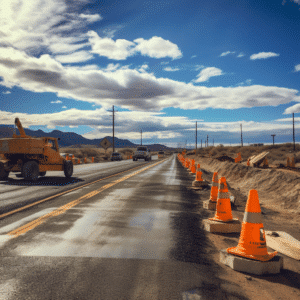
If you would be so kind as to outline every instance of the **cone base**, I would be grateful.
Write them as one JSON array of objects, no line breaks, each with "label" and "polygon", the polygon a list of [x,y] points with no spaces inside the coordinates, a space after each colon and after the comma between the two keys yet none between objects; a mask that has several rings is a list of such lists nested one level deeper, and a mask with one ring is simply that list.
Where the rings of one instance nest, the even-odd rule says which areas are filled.
[{"label": "cone base", "polygon": [[239,220],[235,220],[232,222],[225,223],[212,220],[208,219],[204,219],[203,221],[204,229],[209,232],[216,233],[240,233],[241,229],[241,223]]},{"label": "cone base", "polygon": [[254,255],[242,253],[237,247],[232,247],[227,249],[227,253],[241,257],[249,259],[258,261],[265,262],[269,261],[276,256],[278,252],[276,251],[272,253],[267,252],[269,253],[266,255]]},{"label": "cone base", "polygon": [[236,221],[238,221],[240,220],[235,218],[228,220],[222,220],[215,217],[213,218],[209,218],[209,220],[216,221],[217,222],[228,223]]},{"label": "cone base", "polygon": [[227,253],[227,249],[220,250],[220,262],[228,266],[234,270],[237,271],[252,274],[258,275],[271,274],[276,274],[280,272],[283,267],[283,257],[277,255],[273,257],[270,261],[263,262],[245,258],[237,256]]},{"label": "cone base", "polygon": [[204,187],[208,186],[206,182],[204,181],[198,181],[194,180],[192,183],[192,186],[197,187]]},{"label": "cone base", "polygon": [[208,201],[204,201],[203,204],[203,208],[205,209],[212,210],[216,210],[217,201],[216,203],[216,201],[206,200]]}]

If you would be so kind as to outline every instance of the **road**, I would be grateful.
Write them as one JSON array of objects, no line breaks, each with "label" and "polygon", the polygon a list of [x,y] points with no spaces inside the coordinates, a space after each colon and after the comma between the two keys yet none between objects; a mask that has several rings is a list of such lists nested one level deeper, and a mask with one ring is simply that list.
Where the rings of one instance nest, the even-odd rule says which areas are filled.
[{"label": "road", "polygon": [[[16,213],[0,218],[0,256],[1,264],[0,299],[177,299],[182,299],[182,293],[201,286],[207,295],[216,299],[225,295],[218,276],[219,268],[207,254],[210,250],[209,242],[200,225],[202,219],[207,217],[207,213],[199,207],[199,194],[189,188],[191,184],[191,178],[175,157],[171,156],[163,160],[154,160],[150,162],[139,162],[125,161],[76,167],[74,177],[68,181],[59,177],[44,178],[31,185],[15,178],[9,182],[0,184],[1,208],[3,213],[6,205],[20,199],[14,208],[45,199],[50,199]],[[239,299],[245,299],[241,294]],[[74,189],[67,193],[67,189]]]}]

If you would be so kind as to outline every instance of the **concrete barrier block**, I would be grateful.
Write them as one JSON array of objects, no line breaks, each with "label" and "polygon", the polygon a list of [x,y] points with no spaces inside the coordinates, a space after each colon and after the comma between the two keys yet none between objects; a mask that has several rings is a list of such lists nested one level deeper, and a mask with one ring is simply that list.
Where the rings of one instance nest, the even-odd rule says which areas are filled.
[{"label": "concrete barrier block", "polygon": [[214,232],[219,233],[239,233],[241,230],[241,222],[238,220],[234,220],[230,222],[220,222],[212,220],[206,219],[204,219],[203,222],[204,228],[206,231],[214,233]]},{"label": "concrete barrier block", "polygon": [[216,210],[216,206],[217,202],[213,202],[210,200],[206,200],[208,201],[204,201],[203,204],[203,208],[210,210]]},{"label": "concrete barrier block", "polygon": [[227,253],[226,249],[222,249],[220,252],[220,262],[228,266],[236,271],[243,272],[251,274],[259,275],[270,274],[276,274],[280,272],[283,267],[283,257],[277,255],[271,260],[266,262],[258,261],[237,256]]}]

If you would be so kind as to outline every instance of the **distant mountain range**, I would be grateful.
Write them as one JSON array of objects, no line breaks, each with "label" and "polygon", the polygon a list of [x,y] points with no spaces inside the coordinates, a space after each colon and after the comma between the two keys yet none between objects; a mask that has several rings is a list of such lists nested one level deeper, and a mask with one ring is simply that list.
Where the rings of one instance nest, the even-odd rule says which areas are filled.
[{"label": "distant mountain range", "polygon": [[[61,138],[58,142],[60,147],[80,147],[85,145],[96,146],[101,147],[100,144],[103,139],[89,139],[85,138],[78,134],[71,132],[62,132],[58,130],[55,130],[49,133],[47,133],[41,130],[36,131],[24,128],[26,135],[34,137],[48,137]],[[114,141],[115,148],[135,148],[139,145],[133,143],[126,139],[120,139],[115,136]],[[14,127],[10,125],[0,125],[0,138],[5,138],[12,137]],[[166,150],[173,150],[175,149],[159,144],[152,144],[150,145],[146,145],[151,151]],[[104,137],[112,144],[112,138],[113,137],[109,136]],[[19,134],[18,128],[15,134]]]}]

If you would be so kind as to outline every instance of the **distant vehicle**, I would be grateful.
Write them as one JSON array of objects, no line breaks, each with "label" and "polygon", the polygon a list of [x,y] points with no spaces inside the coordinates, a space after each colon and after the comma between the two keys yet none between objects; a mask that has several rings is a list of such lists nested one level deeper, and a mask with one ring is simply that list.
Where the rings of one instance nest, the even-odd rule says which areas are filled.
[{"label": "distant vehicle", "polygon": [[19,177],[23,177],[25,180],[36,181],[39,176],[45,176],[46,171],[63,171],[66,177],[69,178],[73,175],[73,163],[60,155],[58,145],[57,138],[47,137],[36,138],[26,135],[19,118],[15,118],[15,125],[19,128],[20,135],[13,134],[13,138],[6,138],[0,139],[0,180],[6,180],[8,177],[10,172],[20,172]]},{"label": "distant vehicle", "polygon": [[137,161],[139,159],[144,159],[145,161],[149,161],[151,160],[151,156],[150,151],[146,146],[138,146],[136,151],[133,156],[133,161]]},{"label": "distant vehicle", "polygon": [[164,151],[159,151],[158,154],[158,158],[160,159],[164,158],[165,154]]},{"label": "distant vehicle", "polygon": [[117,152],[113,152],[110,159],[112,161],[121,161],[122,159],[122,155],[121,154]]}]

